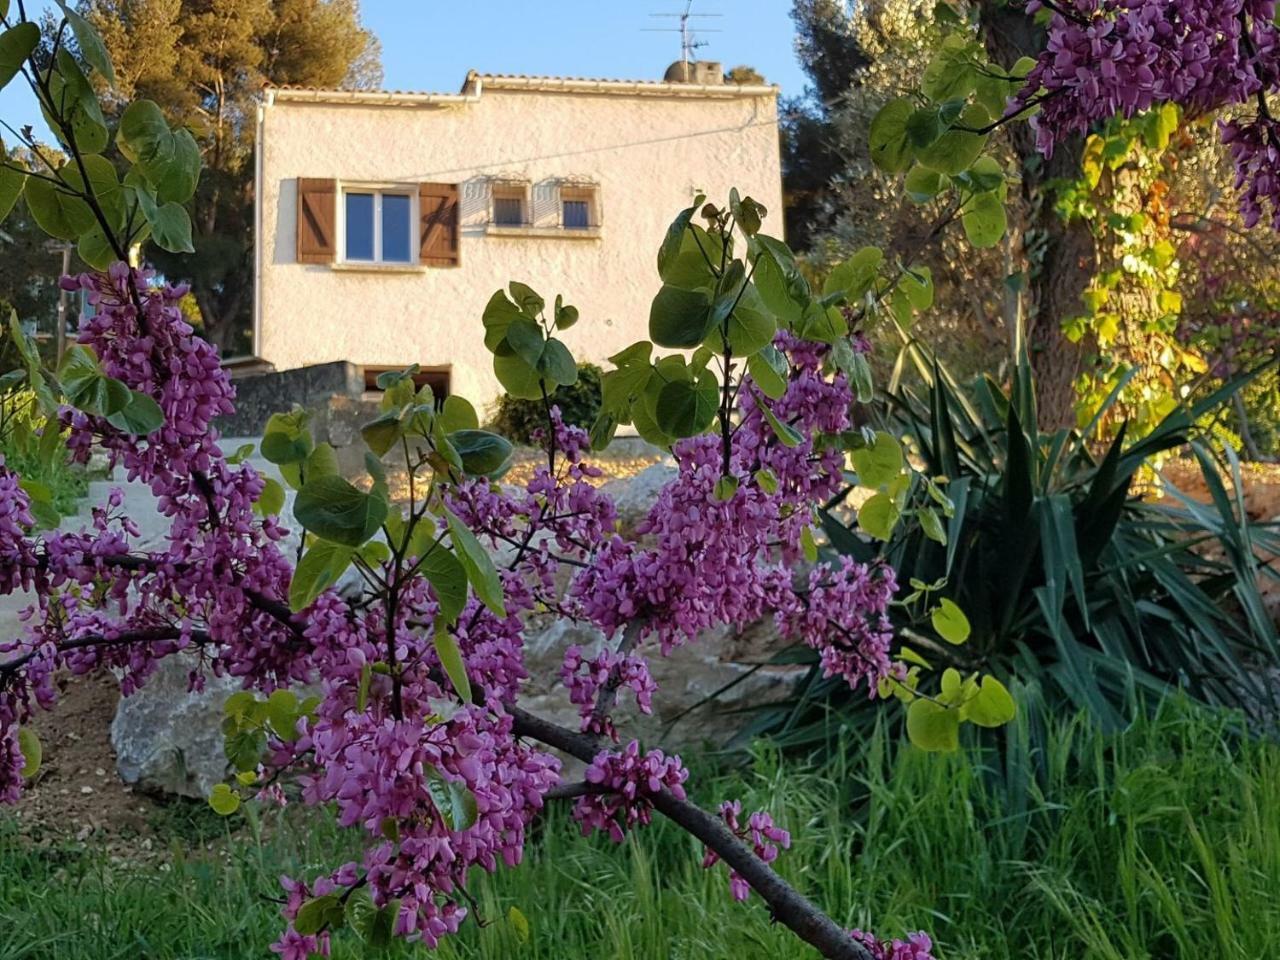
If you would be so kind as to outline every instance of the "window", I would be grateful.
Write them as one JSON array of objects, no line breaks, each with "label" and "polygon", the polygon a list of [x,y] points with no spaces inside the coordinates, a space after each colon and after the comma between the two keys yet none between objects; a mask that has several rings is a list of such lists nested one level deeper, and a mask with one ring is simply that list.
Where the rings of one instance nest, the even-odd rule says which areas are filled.
[{"label": "window", "polygon": [[348,261],[405,264],[412,262],[414,238],[412,228],[412,195],[406,192],[375,190],[357,188],[344,191],[344,259]]},{"label": "window", "polygon": [[587,200],[567,199],[563,201],[563,211],[564,227],[572,229],[583,229],[589,227],[589,204]]},{"label": "window", "polygon": [[562,186],[560,190],[561,226],[568,230],[587,230],[599,226],[595,188],[588,186]]},{"label": "window", "polygon": [[500,226],[525,226],[529,221],[525,215],[526,193],[524,187],[517,185],[510,186],[494,186],[492,192],[492,210],[491,223]]}]

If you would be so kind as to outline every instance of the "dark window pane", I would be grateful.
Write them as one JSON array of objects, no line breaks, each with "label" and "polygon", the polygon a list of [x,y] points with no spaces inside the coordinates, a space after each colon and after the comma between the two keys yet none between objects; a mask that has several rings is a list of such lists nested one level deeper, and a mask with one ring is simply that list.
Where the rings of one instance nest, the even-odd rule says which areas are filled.
[{"label": "dark window pane", "polygon": [[581,229],[589,227],[589,203],[585,200],[564,200],[563,205],[563,223],[566,228]]},{"label": "dark window pane", "polygon": [[493,201],[494,224],[517,226],[523,224],[523,202],[521,198],[515,197],[495,197]]},{"label": "dark window pane", "polygon": [[410,251],[411,238],[410,227],[410,197],[400,194],[384,194],[382,198],[382,260],[390,262],[407,263],[411,260]]},{"label": "dark window pane", "polygon": [[366,260],[370,261],[374,259],[374,195],[369,193],[355,193],[347,192],[345,196],[345,257],[349,260]]}]

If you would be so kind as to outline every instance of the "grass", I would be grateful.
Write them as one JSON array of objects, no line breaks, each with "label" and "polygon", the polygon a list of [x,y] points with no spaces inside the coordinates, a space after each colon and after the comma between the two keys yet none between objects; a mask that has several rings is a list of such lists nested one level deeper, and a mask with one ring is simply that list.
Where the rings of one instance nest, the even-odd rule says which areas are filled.
[{"label": "grass", "polygon": [[[869,926],[887,936],[923,927],[934,935],[944,960],[1112,960],[1121,958],[1251,960],[1276,954],[1280,928],[1280,746],[1238,740],[1232,719],[1171,701],[1122,735],[1100,736],[1081,718],[1054,723],[1038,748],[1024,725],[1014,729],[1003,757],[973,747],[953,757],[929,757],[877,736],[856,768],[839,750],[821,767],[797,771],[768,750],[759,751],[748,769],[701,777],[703,801],[740,796],[749,808],[767,807],[792,829],[796,845],[779,859],[781,870],[846,924]],[[37,849],[0,820],[0,960],[105,960],[109,958],[236,958],[263,956],[278,927],[274,897],[278,873],[314,873],[350,853],[349,840],[298,809],[276,824],[250,820],[220,854],[185,855],[178,835],[172,860],[160,867],[124,868],[72,848]],[[638,832],[619,848],[598,838],[583,841],[561,815],[543,823],[522,867],[473,884],[487,926],[469,925],[437,955],[452,960],[543,960],[594,957],[616,960],[736,960],[811,956],[784,929],[772,925],[758,898],[740,906],[729,900],[723,868],[700,870],[698,845],[664,822]],[[514,905],[530,919],[531,939],[522,944],[506,911]],[[351,938],[338,939],[335,958],[363,956]],[[422,955],[400,947],[393,955]]]}]

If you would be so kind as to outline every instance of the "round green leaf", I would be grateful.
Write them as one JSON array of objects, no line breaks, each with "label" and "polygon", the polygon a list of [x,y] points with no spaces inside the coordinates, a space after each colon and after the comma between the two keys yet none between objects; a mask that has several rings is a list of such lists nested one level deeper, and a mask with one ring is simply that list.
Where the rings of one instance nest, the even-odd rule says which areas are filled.
[{"label": "round green leaf", "polygon": [[937,196],[942,190],[944,185],[943,176],[938,172],[920,164],[916,164],[908,172],[904,182],[904,187],[908,197],[912,202],[920,204],[925,203]]},{"label": "round green leaf", "polygon": [[505,438],[491,432],[475,429],[463,429],[448,434],[449,440],[461,459],[463,471],[469,476],[483,476],[496,479],[508,470],[513,454],[513,445]]},{"label": "round green leaf", "polygon": [[922,165],[943,174],[955,175],[967,169],[979,156],[989,140],[987,135],[967,132],[985,127],[988,122],[988,114],[980,107],[972,105],[961,112],[958,125],[969,129],[965,130],[952,129],[941,132],[933,141],[918,152],[917,158]]},{"label": "round green leaf", "polygon": [[32,216],[43,230],[55,238],[72,241],[93,227],[96,222],[93,212],[85,200],[61,187],[38,177],[30,176],[26,179],[23,192]]},{"label": "round green leaf", "polygon": [[361,491],[339,476],[329,475],[306,480],[295,498],[294,517],[306,530],[323,538],[345,546],[357,547],[372,537],[387,517],[388,504],[383,498]]},{"label": "round green leaf", "polygon": [[851,459],[861,485],[875,489],[886,486],[901,474],[904,462],[901,443],[889,433],[881,431],[876,433],[873,442],[869,445],[852,451]]},{"label": "round green leaf", "polygon": [[934,629],[943,639],[954,645],[964,644],[970,637],[971,627],[967,617],[958,605],[949,598],[942,598],[938,606],[932,611],[931,622]]},{"label": "round green leaf", "polygon": [[839,293],[848,301],[856,301],[861,299],[873,285],[884,258],[883,252],[879,247],[865,246],[831,270],[823,286],[824,296]]},{"label": "round green leaf", "polygon": [[652,302],[649,323],[650,336],[653,342],[661,346],[676,348],[695,348],[706,338],[714,322],[711,313],[711,296],[704,290],[687,290],[664,284]]},{"label": "round green leaf", "polygon": [[977,194],[967,205],[962,217],[962,224],[965,234],[974,247],[981,249],[994,247],[1001,241],[1007,229],[1007,219],[1004,205],[995,192]]},{"label": "round green leaf", "polygon": [[940,705],[930,700],[920,698],[913,701],[907,709],[907,732],[910,743],[927,752],[952,752],[958,748],[959,715],[957,711]]},{"label": "round green leaf", "polygon": [[239,795],[226,783],[219,783],[214,786],[208,799],[209,806],[221,816],[228,816],[236,812],[241,802]]},{"label": "round green leaf", "polygon": [[696,380],[675,380],[663,385],[658,395],[653,417],[664,434],[677,438],[696,436],[706,430],[714,422],[719,403],[719,392],[714,376],[709,373],[705,373]]},{"label": "round green leaf", "polygon": [[889,102],[877,113],[870,126],[869,143],[873,164],[888,173],[900,173],[910,165],[912,158],[912,149],[908,139],[907,123],[917,109],[910,98],[899,98]]},{"label": "round green leaf", "polygon": [[978,692],[966,705],[966,719],[980,726],[987,727],[999,727],[1011,721],[1016,714],[1016,704],[1006,687],[995,677],[986,674],[982,679]]},{"label": "round green leaf", "polygon": [[543,378],[535,368],[526,363],[524,359],[514,354],[508,355],[494,354],[494,371],[499,382],[514,399],[540,399],[542,395],[541,382]]},{"label": "round green leaf", "polygon": [[862,504],[858,511],[858,525],[866,534],[883,541],[888,541],[900,517],[900,511],[893,499],[886,493],[877,493]]},{"label": "round green leaf", "polygon": [[468,429],[479,429],[479,419],[476,411],[472,404],[462,396],[453,394],[445,398],[442,408],[439,414],[443,429],[447,432],[452,432]]}]

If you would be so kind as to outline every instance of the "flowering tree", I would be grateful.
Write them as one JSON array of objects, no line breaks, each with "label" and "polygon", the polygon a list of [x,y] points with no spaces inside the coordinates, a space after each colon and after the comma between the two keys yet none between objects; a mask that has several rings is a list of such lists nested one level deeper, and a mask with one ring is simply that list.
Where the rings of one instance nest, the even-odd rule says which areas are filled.
[{"label": "flowering tree", "polygon": [[[550,801],[569,800],[581,828],[620,838],[658,811],[701,840],[708,869],[724,863],[735,899],[757,892],[777,919],[829,958],[928,960],[928,936],[888,941],[841,927],[769,866],[790,838],[764,811],[745,814],[732,799],[710,814],[688,800],[682,760],[620,739],[613,720],[622,696],[647,712],[656,689],[645,658],[695,640],[708,628],[773,618],[782,636],[817,650],[826,675],[908,703],[908,734],[927,749],[953,748],[961,722],[997,727],[1013,716],[1013,702],[998,678],[947,671],[926,690],[921,653],[895,645],[885,613],[898,588],[890,568],[827,559],[815,530],[815,508],[838,490],[850,465],[869,495],[858,516],[866,533],[882,537],[908,518],[945,541],[946,479],[917,475],[892,436],[854,427],[853,409],[872,395],[861,330],[885,302],[900,321],[931,304],[929,273],[866,249],[837,268],[821,292],[810,289],[784,244],[760,232],[766,210],[734,192],[723,210],[698,199],[673,222],[656,259],[663,284],[649,314],[651,339],[623,349],[604,381],[604,413],[590,434],[564,424],[546,396],[576,378],[576,363],[558,333],[578,321],[577,309],[515,282],[491,298],[482,320],[497,377],[512,396],[544,401],[546,461],[521,488],[497,484],[513,452],[507,440],[481,429],[469,403],[415,388],[411,370],[382,377],[382,414],[365,426],[367,489],[339,476],[332,448],[314,443],[302,410],[273,416],[260,447],[295,492],[291,518],[303,532],[296,555],[285,554],[284,488],[220,448],[213,420],[232,411],[233,391],[212,347],[195,337],[176,306],[183,292],[124,262],[141,234],[179,250],[190,242],[184,203],[199,177],[188,132],[171,129],[155,106],[141,100],[125,110],[114,141],[129,169],[122,180],[103,154],[111,142],[84,67],[110,82],[110,65],[92,28],[67,8],[52,60],[34,56],[38,31],[1,0],[0,82],[21,74],[34,89],[70,160],[65,165],[4,169],[0,194],[25,193],[36,218],[53,234],[76,240],[95,273],[63,280],[96,306],[57,372],[45,369],[11,324],[26,359],[26,382],[43,404],[48,455],[86,459],[94,447],[153,492],[171,527],[162,549],[138,550],[137,529],[113,497],[77,532],[36,529],[42,491],[0,465],[0,592],[31,591],[24,634],[0,645],[0,797],[12,803],[39,766],[41,748],[28,723],[33,710],[55,704],[55,673],[114,669],[127,695],[145,683],[162,657],[185,653],[195,688],[211,673],[241,678],[244,689],[226,701],[226,756],[237,772],[209,801],[229,815],[247,798],[280,799],[293,790],[365,838],[363,857],[320,876],[287,879],[286,929],[272,949],[291,960],[327,954],[331,935],[345,927],[374,945],[398,936],[433,946],[467,917],[470,869],[518,865],[529,825]],[[601,651],[566,650],[561,676],[581,715],[578,730],[558,726],[521,708],[524,618],[541,608],[598,627],[608,639]],[[637,529],[625,535],[587,457],[623,423],[673,452],[679,471]],[[969,628],[960,611],[944,603],[927,614],[936,642],[964,642]],[[385,462],[404,468],[408,498],[391,501]],[[975,169],[964,190],[995,190],[990,173]],[[562,776],[564,754],[586,764],[581,780]],[[334,585],[351,569],[361,586],[342,593]],[[79,57],[60,42],[69,29]]]}]

